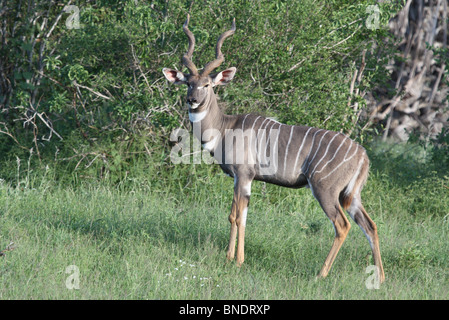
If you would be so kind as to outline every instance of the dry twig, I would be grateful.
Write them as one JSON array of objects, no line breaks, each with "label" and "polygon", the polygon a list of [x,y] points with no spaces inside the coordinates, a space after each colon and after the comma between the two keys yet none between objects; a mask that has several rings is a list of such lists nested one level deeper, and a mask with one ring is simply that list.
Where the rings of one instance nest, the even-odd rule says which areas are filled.
[{"label": "dry twig", "polygon": [[5,256],[5,252],[11,251],[15,249],[17,247],[13,244],[15,243],[11,241],[10,243],[4,250],[0,251],[0,256]]}]

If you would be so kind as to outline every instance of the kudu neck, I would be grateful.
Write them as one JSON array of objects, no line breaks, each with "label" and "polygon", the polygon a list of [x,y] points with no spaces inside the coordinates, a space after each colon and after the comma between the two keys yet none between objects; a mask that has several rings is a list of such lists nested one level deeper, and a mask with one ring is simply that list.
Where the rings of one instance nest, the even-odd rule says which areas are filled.
[{"label": "kudu neck", "polygon": [[198,111],[189,115],[191,121],[193,126],[198,128],[193,132],[196,134],[201,132],[201,135],[205,130],[212,129],[219,130],[220,132],[224,131],[225,127],[225,116],[224,114],[218,105],[217,97],[213,91],[207,97],[203,105],[199,107]]}]

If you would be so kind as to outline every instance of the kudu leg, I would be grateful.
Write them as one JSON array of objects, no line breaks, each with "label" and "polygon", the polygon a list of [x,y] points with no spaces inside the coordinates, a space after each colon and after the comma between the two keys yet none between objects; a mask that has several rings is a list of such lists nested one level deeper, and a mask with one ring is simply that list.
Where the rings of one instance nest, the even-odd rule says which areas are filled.
[{"label": "kudu leg", "polygon": [[328,255],[318,276],[319,277],[323,278],[327,276],[338,253],[342,245],[346,238],[351,226],[343,211],[340,206],[338,200],[330,204],[317,198],[321,206],[326,214],[333,224],[335,232],[335,237],[332,246]]},{"label": "kudu leg", "polygon": [[373,220],[369,216],[362,204],[359,195],[353,198],[351,205],[348,210],[348,212],[353,220],[357,223],[364,233],[369,242],[370,246],[371,246],[374,263],[377,268],[377,275],[380,283],[384,282],[385,278],[381,257],[379,243],[379,239],[377,231],[377,227]]},{"label": "kudu leg", "polygon": [[237,217],[237,205],[235,200],[235,196],[234,194],[234,199],[232,204],[231,213],[229,216],[229,220],[231,224],[230,234],[230,238],[228,247],[227,256],[227,260],[231,261],[234,259],[235,255],[235,248],[237,232],[236,215]]},{"label": "kudu leg", "polygon": [[244,259],[244,241],[245,235],[246,219],[249,202],[250,186],[251,182],[246,181],[246,184],[240,182],[236,182],[234,189],[234,196],[232,204],[231,213],[229,217],[229,220],[231,224],[230,237],[227,255],[227,260],[233,260],[235,256],[235,248],[237,235],[238,235],[237,248],[237,265],[239,266],[243,263]]}]

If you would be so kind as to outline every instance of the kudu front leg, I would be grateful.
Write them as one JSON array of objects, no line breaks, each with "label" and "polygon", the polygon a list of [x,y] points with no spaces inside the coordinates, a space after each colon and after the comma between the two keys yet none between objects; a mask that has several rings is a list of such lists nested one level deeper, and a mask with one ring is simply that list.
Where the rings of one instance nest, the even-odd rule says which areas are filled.
[{"label": "kudu front leg", "polygon": [[237,179],[234,188],[234,196],[232,204],[231,213],[229,217],[229,220],[231,224],[230,237],[227,255],[227,260],[233,260],[235,256],[235,249],[236,241],[237,239],[237,265],[241,266],[244,260],[244,244],[246,221],[250,195],[251,181],[247,181]]},{"label": "kudu front leg", "polygon": [[232,204],[231,213],[229,216],[229,222],[231,223],[230,236],[230,237],[227,254],[227,260],[231,261],[234,259],[235,255],[235,248],[237,232],[236,218],[237,212],[237,207],[235,199],[235,195]]}]

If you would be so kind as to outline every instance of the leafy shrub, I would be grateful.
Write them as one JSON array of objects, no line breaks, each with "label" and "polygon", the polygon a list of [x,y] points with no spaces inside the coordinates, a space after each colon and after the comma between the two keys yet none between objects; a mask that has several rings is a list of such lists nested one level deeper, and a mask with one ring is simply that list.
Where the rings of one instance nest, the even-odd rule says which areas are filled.
[{"label": "leafy shrub", "polygon": [[[387,19],[399,9],[397,5],[366,0],[357,2],[342,0],[329,2],[268,0],[245,2],[235,0],[200,3],[177,0],[145,2],[132,0],[122,1],[76,1],[80,16],[80,29],[70,29],[65,24],[70,14],[53,1],[29,1],[30,10],[16,2],[8,2],[5,6],[0,53],[2,57],[1,93],[0,138],[3,145],[0,161],[14,161],[15,157],[27,160],[31,147],[36,157],[36,165],[46,165],[56,160],[64,172],[89,171],[85,176],[103,177],[119,168],[130,168],[141,157],[157,166],[155,158],[168,167],[169,133],[176,127],[189,127],[183,101],[184,89],[168,86],[161,74],[162,67],[182,68],[179,62],[188,45],[181,27],[188,11],[192,17],[190,27],[197,39],[194,59],[199,66],[213,59],[216,37],[229,26],[232,16],[237,18],[237,33],[223,46],[226,61],[222,67],[235,66],[239,70],[233,84],[216,90],[229,113],[258,112],[273,116],[289,124],[303,124],[359,134],[360,120],[355,101],[363,107],[363,99],[350,91],[352,75],[364,63],[364,76],[355,85],[359,92],[366,92],[387,78],[386,61],[391,54],[386,29]],[[378,5],[381,12],[379,28],[371,29],[366,27],[368,5]],[[140,136],[146,143],[136,143]]]}]

